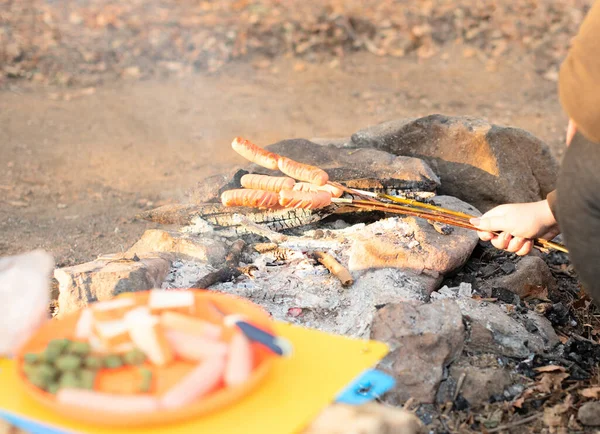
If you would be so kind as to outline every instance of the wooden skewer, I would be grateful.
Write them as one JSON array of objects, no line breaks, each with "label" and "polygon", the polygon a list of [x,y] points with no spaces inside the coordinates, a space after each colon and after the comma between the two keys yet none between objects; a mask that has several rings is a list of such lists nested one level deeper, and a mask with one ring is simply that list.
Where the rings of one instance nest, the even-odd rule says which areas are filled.
[{"label": "wooden skewer", "polygon": [[[432,212],[404,206],[379,202],[373,203],[369,201],[364,201],[348,199],[333,199],[332,201],[336,203],[343,203],[357,208],[401,214],[413,216],[471,230],[478,231],[478,228],[469,223],[463,218],[458,218],[452,215],[448,215],[441,212]],[[534,246],[540,250],[549,248],[568,254],[568,249],[561,244],[543,239],[534,239]],[[468,218],[474,218],[473,215]],[[499,233],[493,232],[497,235]]]},{"label": "wooden skewer", "polygon": [[429,220],[447,224],[472,230],[476,230],[476,227],[465,221],[452,216],[443,215],[439,213],[430,212],[400,205],[383,203],[379,202],[375,204],[365,201],[352,201],[350,205],[359,208],[407,215],[423,218]]}]

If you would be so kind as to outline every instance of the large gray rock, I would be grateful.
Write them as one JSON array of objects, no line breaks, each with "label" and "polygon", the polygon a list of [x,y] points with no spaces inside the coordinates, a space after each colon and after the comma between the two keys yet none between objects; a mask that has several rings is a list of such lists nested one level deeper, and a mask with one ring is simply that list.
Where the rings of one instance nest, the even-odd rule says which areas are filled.
[{"label": "large gray rock", "polygon": [[142,291],[160,287],[170,269],[171,261],[167,255],[154,255],[150,254],[134,258],[130,257],[126,260],[122,260],[116,255],[106,257],[90,262],[70,267],[56,269],[53,276],[59,281],[59,316],[76,311],[95,301],[108,300],[121,293]]},{"label": "large gray rock", "polygon": [[592,401],[584,404],[579,408],[577,417],[582,424],[588,426],[600,426],[600,401]]},{"label": "large gray rock", "polygon": [[[407,227],[403,230],[383,230],[380,222],[369,225],[359,234],[350,251],[349,267],[353,270],[361,270],[373,268],[397,268],[409,270],[419,274],[423,273],[437,277],[453,271],[462,266],[467,261],[479,241],[476,233],[467,229],[455,228],[447,235],[439,233],[431,224],[420,218],[406,217],[401,220]],[[480,215],[478,211],[471,206],[453,197],[441,196],[434,198],[437,204],[457,211],[466,212],[473,215]]]},{"label": "large gray rock", "polygon": [[138,241],[126,252],[132,256],[135,254],[139,255],[147,253],[162,252],[171,253],[177,258],[207,262],[213,265],[219,265],[223,263],[227,254],[227,250],[223,242],[218,241],[213,238],[203,237],[198,237],[175,232],[156,229],[152,229],[146,231]]},{"label": "large gray rock", "polygon": [[[365,179],[377,180],[383,186],[394,185],[401,188],[419,189],[425,191],[432,191],[440,185],[440,180],[427,163],[420,159],[391,153],[369,147],[362,149],[344,149],[332,145],[322,146],[303,139],[292,139],[279,142],[266,147],[271,151],[300,162],[318,166],[328,173],[331,180],[338,181]],[[267,170],[253,164],[249,169],[260,171]]]},{"label": "large gray rock", "polygon": [[468,401],[471,406],[478,406],[488,401],[493,395],[501,395],[508,386],[512,384],[510,373],[505,369],[496,366],[481,366],[474,364],[470,358],[461,358],[460,360],[452,364],[450,368],[450,375],[458,382],[461,377],[464,377],[460,391],[464,398]]},{"label": "large gray rock", "polygon": [[529,312],[526,316],[515,313],[510,315],[499,305],[467,298],[460,298],[456,300],[462,313],[469,323],[470,327],[470,338],[467,342],[467,348],[474,351],[493,352],[504,356],[524,358],[533,353],[539,354],[550,351],[553,347],[559,343],[559,339],[547,319],[533,312]]},{"label": "large gray rock", "polygon": [[507,289],[521,297],[525,297],[532,292],[532,287],[543,287],[551,291],[557,290],[557,283],[545,261],[537,256],[524,256],[516,265],[516,269],[513,273],[493,279],[485,284],[486,287],[493,288],[502,288]]},{"label": "large gray rock", "polygon": [[537,201],[544,198],[555,187],[558,165],[546,144],[524,130],[493,125],[480,119],[468,117],[449,117],[441,115],[432,115],[422,118],[391,121],[355,132],[345,147],[361,148],[370,147],[395,154],[420,158],[428,162],[441,179],[440,193],[455,196],[473,205],[484,212],[497,205],[505,203]]},{"label": "large gray rock", "polygon": [[397,382],[389,397],[393,402],[400,403],[412,398],[421,403],[432,403],[435,399],[436,392],[442,379],[444,369],[461,354],[464,343],[464,329],[461,312],[456,302],[449,300],[440,300],[429,304],[401,303],[389,304],[378,311],[371,328],[371,338],[388,343],[390,352],[381,363],[380,367],[394,376]]}]

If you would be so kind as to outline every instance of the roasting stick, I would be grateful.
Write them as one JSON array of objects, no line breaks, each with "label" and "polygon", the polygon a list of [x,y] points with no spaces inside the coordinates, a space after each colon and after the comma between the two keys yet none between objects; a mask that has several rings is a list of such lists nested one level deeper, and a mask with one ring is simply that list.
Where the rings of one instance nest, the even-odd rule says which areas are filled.
[{"label": "roasting stick", "polygon": [[[448,215],[461,218],[468,221],[473,218],[475,218],[475,216],[464,213],[451,210],[441,207],[424,203],[422,202],[411,199],[407,199],[381,193],[375,193],[359,190],[354,191],[366,196],[384,198],[394,202],[435,211],[439,215]],[[549,248],[569,254],[568,249],[562,244],[539,238],[533,241],[538,245],[535,247]],[[468,229],[477,230],[475,227],[460,226]],[[499,232],[492,232],[498,236]]]},{"label": "roasting stick", "polygon": [[450,215],[464,219],[469,220],[474,217],[468,214],[433,205],[421,202],[416,200],[403,198],[396,196],[389,195],[382,193],[375,193],[359,190],[355,190],[366,196],[376,197],[386,199],[398,203],[411,206],[432,210],[437,212],[437,213]]},{"label": "roasting stick", "polygon": [[459,219],[453,216],[445,215],[431,211],[427,211],[400,205],[380,202],[374,203],[368,201],[347,199],[342,202],[339,202],[339,199],[332,199],[332,202],[337,203],[342,203],[348,204],[356,208],[400,214],[423,218],[429,220],[447,224],[472,230],[476,230],[475,226],[462,219]]},{"label": "roasting stick", "polygon": [[[376,205],[370,202],[343,198],[337,199],[333,198],[331,202],[335,203],[346,204],[362,209],[408,215],[423,218],[429,220],[447,224],[449,225],[477,231],[479,229],[464,219],[438,212],[422,211],[411,207],[379,202]],[[569,252],[562,244],[542,239],[536,239],[533,246],[541,250],[550,248],[565,253]],[[474,218],[473,215],[468,218]],[[493,232],[497,235],[499,233]]]},{"label": "roasting stick", "polygon": [[340,189],[343,191],[352,195],[358,196],[365,200],[375,203],[381,203],[373,198],[373,193],[365,191],[349,188],[339,183],[333,181],[329,181],[328,184],[332,186]]}]

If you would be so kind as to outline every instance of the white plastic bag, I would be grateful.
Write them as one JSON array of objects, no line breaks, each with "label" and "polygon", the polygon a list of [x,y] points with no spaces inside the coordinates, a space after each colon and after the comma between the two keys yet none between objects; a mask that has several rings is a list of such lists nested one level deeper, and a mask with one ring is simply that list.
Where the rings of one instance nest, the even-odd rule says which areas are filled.
[{"label": "white plastic bag", "polygon": [[11,357],[17,351],[48,317],[48,308],[50,300],[50,279],[54,266],[54,261],[52,255],[40,250],[36,250],[22,255],[0,258],[0,357]]}]

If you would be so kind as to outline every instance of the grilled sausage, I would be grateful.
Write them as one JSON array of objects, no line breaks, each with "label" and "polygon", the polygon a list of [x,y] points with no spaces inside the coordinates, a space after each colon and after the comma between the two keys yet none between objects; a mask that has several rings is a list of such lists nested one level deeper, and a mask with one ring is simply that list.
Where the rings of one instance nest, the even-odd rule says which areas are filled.
[{"label": "grilled sausage", "polygon": [[284,190],[279,193],[279,204],[285,208],[299,208],[311,210],[322,208],[331,204],[332,197],[330,193],[323,191],[316,193]]},{"label": "grilled sausage", "polygon": [[342,196],[344,192],[339,188],[335,186],[328,184],[321,186],[317,186],[317,185],[305,182],[299,182],[294,185],[293,190],[306,192],[317,193],[321,191],[326,191],[331,193],[332,197],[338,198]]},{"label": "grilled sausage", "polygon": [[222,205],[229,207],[236,207],[234,206],[270,209],[279,208],[279,197],[277,193],[267,191],[248,189],[236,189],[223,192],[221,196]]},{"label": "grilled sausage", "polygon": [[290,190],[294,188],[295,182],[292,178],[286,177],[276,177],[264,175],[252,174],[246,174],[240,179],[241,184],[244,188],[277,192],[277,193],[282,190]]},{"label": "grilled sausage", "polygon": [[328,182],[329,178],[327,173],[321,169],[317,167],[297,162],[286,157],[279,157],[278,164],[279,170],[285,174],[295,179],[308,182],[319,186],[323,186]]},{"label": "grilled sausage", "polygon": [[278,161],[280,156],[274,153],[268,151],[254,144],[247,140],[237,136],[232,143],[232,149],[248,160],[261,166],[273,170],[278,170]]}]

